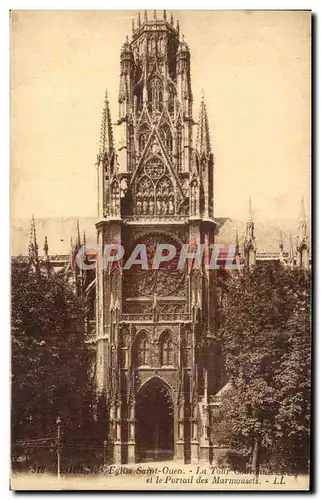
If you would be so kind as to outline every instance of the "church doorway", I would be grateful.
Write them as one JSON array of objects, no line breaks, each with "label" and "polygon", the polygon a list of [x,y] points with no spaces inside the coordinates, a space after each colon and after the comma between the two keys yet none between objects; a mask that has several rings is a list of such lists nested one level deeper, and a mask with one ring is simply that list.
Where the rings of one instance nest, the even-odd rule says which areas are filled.
[{"label": "church doorway", "polygon": [[172,398],[166,385],[160,378],[154,377],[145,384],[140,390],[137,395],[136,402],[136,434],[135,438],[136,444],[136,462],[167,460],[173,459],[174,451],[174,410]]}]

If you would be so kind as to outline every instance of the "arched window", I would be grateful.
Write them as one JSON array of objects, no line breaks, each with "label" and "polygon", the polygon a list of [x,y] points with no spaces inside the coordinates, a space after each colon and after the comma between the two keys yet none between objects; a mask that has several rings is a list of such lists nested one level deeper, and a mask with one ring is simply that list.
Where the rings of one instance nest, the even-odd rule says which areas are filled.
[{"label": "arched window", "polygon": [[165,332],[162,337],[161,342],[161,364],[162,366],[166,366],[173,365],[174,363],[174,349],[173,345],[172,336],[170,332]]},{"label": "arched window", "polygon": [[173,184],[171,180],[168,176],[163,176],[158,182],[156,188],[156,213],[162,215],[174,215],[174,188]]},{"label": "arched window", "polygon": [[163,141],[168,153],[170,156],[172,155],[173,143],[172,133],[169,126],[166,124],[161,127],[161,134]]},{"label": "arched window", "polygon": [[145,333],[140,334],[136,344],[136,364],[137,366],[141,366],[148,365],[149,363],[149,344],[148,337],[147,333],[143,332]]},{"label": "arched window", "polygon": [[146,215],[154,212],[154,202],[152,203],[153,207],[151,207],[150,201],[154,199],[154,187],[149,177],[143,176],[137,184],[136,189],[135,199],[136,203],[136,214],[140,215],[142,214]]},{"label": "arched window", "polygon": [[143,125],[140,130],[139,132],[138,143],[139,150],[139,154],[142,154],[147,142],[148,138],[149,129],[148,129],[147,125]]},{"label": "arched window", "polygon": [[148,94],[149,106],[151,106],[151,111],[159,111],[162,109],[163,101],[163,90],[161,80],[156,76],[155,76],[150,80],[149,87],[150,85],[150,90]]}]

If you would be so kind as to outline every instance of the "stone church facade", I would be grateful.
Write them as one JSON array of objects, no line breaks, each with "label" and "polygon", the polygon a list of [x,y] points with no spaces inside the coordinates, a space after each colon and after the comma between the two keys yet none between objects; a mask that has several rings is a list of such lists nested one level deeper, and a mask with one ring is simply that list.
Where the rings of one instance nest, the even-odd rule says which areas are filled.
[{"label": "stone church facade", "polygon": [[[104,269],[101,263],[97,265],[96,284],[97,363],[96,368],[98,390],[105,389],[109,400],[109,443],[113,462],[126,463],[163,457],[188,461],[209,460],[210,446],[208,434],[208,399],[220,389],[221,377],[218,347],[215,340],[214,276],[203,268],[194,270],[189,265],[180,271],[175,260],[164,268],[144,270],[137,266],[127,270],[118,262]],[[99,219],[96,224],[99,252],[103,253],[105,245],[111,243],[122,244],[128,253],[139,243],[147,246],[148,258],[152,260],[157,244],[171,244],[179,250],[186,243],[195,249],[199,244],[212,245],[215,240],[215,222],[213,216],[213,155],[211,149],[206,106],[202,99],[197,124],[192,115],[192,94],[189,46],[179,34],[179,27],[164,14],[163,19],[138,19],[138,26],[122,46],[120,60],[119,115],[117,125],[121,130],[123,140],[120,149],[116,152],[107,95],[102,120],[100,147],[97,164],[99,181]],[[193,127],[197,127],[197,144],[193,144]]]},{"label": "stone church facade", "polygon": [[[76,293],[87,296],[89,305],[87,339],[92,348],[97,390],[106,392],[108,403],[108,428],[106,434],[110,462],[121,463],[174,459],[186,462],[212,461],[216,454],[215,432],[210,431],[220,396],[228,381],[224,373],[219,344],[216,339],[221,298],[216,272],[207,269],[205,257],[200,268],[194,268],[189,258],[182,270],[177,267],[180,250],[186,244],[192,253],[202,244],[207,250],[213,243],[235,243],[235,262],[249,267],[272,260],[307,269],[310,265],[306,218],[302,200],[297,242],[294,250],[291,236],[287,253],[280,234],[277,252],[258,252],[255,226],[250,203],[243,244],[239,243],[238,231],[228,232],[229,220],[214,217],[214,164],[205,100],[201,99],[197,119],[192,115],[193,102],[189,47],[179,32],[179,26],[164,12],[162,18],[139,17],[130,40],[126,38],[120,57],[119,114],[117,124],[113,126],[107,93],[103,109],[99,152],[97,158],[98,184],[98,219],[96,223],[98,254],[102,256],[106,244],[121,244],[125,250],[124,260],[110,262],[106,268],[102,259],[97,259],[96,270],[84,271],[75,264],[75,255],[82,246],[86,246],[86,237],[81,239],[78,224],[76,242],[71,244],[70,255],[50,256],[46,236],[42,264],[57,272],[63,272],[74,285]],[[148,262],[152,264],[157,245],[170,244],[177,249],[177,257],[162,264],[159,269],[143,269],[138,264],[127,269],[123,262],[140,243],[146,245]],[[28,260],[38,258],[35,221],[32,221]],[[121,130],[121,142],[115,146],[114,126]]]}]

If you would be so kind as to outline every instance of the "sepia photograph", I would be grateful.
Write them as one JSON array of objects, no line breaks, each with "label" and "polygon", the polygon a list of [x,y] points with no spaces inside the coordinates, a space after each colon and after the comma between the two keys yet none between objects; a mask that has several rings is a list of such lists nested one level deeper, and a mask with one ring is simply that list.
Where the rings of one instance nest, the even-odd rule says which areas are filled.
[{"label": "sepia photograph", "polygon": [[312,13],[304,10],[10,10],[11,313],[11,490],[233,491],[310,491],[311,345],[312,303],[311,144],[311,50]]}]

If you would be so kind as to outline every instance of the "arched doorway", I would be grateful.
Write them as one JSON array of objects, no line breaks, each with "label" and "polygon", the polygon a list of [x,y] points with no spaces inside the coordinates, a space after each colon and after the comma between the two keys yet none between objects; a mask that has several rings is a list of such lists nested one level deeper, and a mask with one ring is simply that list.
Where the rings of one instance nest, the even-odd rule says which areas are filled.
[{"label": "arched doorway", "polygon": [[167,386],[159,377],[152,377],[140,390],[137,395],[136,402],[136,434],[135,438],[136,444],[136,462],[146,461],[165,460],[172,459],[174,454],[174,411],[173,402]]}]

